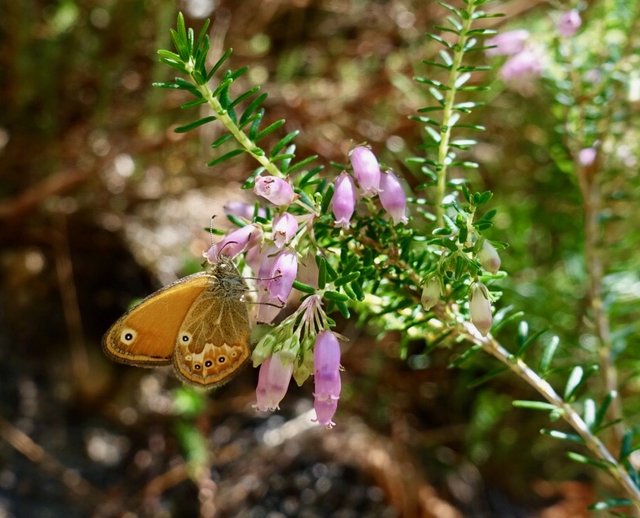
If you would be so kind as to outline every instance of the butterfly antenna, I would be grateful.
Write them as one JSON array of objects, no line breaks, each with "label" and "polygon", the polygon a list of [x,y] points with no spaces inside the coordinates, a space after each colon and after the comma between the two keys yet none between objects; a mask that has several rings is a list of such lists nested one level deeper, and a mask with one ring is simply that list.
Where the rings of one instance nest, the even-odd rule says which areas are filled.
[{"label": "butterfly antenna", "polygon": [[215,214],[211,216],[210,221],[210,226],[208,230],[208,231],[210,235],[210,242],[211,246],[214,246],[213,233],[213,224],[215,216]]},{"label": "butterfly antenna", "polygon": [[228,242],[224,244],[220,250],[219,249],[218,255],[220,255],[224,249],[226,247],[229,245],[233,245],[237,244],[237,241],[228,241]]},{"label": "butterfly antenna", "polygon": [[281,309],[285,308],[286,304],[287,303],[284,303],[278,304],[270,302],[250,301],[245,301],[246,304],[255,305],[261,305],[273,307],[280,309]]},{"label": "butterfly antenna", "polygon": [[279,273],[274,276],[265,278],[266,277],[244,277],[244,279],[248,280],[267,281],[277,280],[281,278],[283,273]]}]

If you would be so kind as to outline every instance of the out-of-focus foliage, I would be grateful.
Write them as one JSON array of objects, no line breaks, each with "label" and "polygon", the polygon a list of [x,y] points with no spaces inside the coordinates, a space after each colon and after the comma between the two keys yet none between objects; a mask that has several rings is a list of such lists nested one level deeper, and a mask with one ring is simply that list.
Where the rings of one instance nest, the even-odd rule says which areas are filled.
[{"label": "out-of-focus foliage", "polygon": [[[175,403],[168,392],[177,385],[170,377],[111,366],[99,353],[99,336],[134,297],[148,294],[153,284],[136,265],[143,264],[164,280],[198,266],[200,252],[209,242],[201,232],[254,165],[240,159],[228,162],[223,174],[206,168],[216,129],[177,135],[172,130],[186,121],[178,106],[187,99],[179,91],[167,96],[149,85],[170,79],[156,60],[155,49],[169,47],[168,33],[178,8],[186,8],[190,26],[211,15],[215,49],[234,48],[233,68],[251,65],[244,86],[263,85],[268,120],[287,119],[286,131],[303,130],[297,140],[298,156],[316,155],[343,163],[352,144],[368,140],[388,164],[402,169],[401,159],[420,146],[423,138],[408,116],[425,103],[422,91],[410,78],[428,72],[415,66],[439,47],[424,36],[446,13],[434,1],[266,2],[262,0],[207,2],[27,2],[7,2],[0,17],[0,263],[2,267],[0,294],[0,415],[105,493],[116,487],[115,505],[141,506],[144,490],[158,500],[148,513],[198,499],[189,488],[155,494],[165,477],[185,457],[197,454],[205,436],[214,453],[213,477],[221,479],[221,495],[226,481],[256,469],[249,461],[235,472],[226,463],[236,459],[234,437],[264,453],[247,430],[276,428],[280,421],[259,420],[252,413],[253,372],[210,397],[199,419],[183,413],[198,404],[183,395]],[[446,369],[452,358],[447,350],[425,355],[420,341],[406,343],[407,362],[399,360],[399,334],[375,343],[343,323],[353,340],[345,354],[344,428],[350,429],[347,414],[362,418],[371,432],[406,453],[391,460],[408,464],[462,509],[495,512],[506,493],[512,502],[535,506],[560,491],[555,481],[593,476],[580,465],[566,464],[563,444],[537,434],[546,417],[510,407],[510,400],[532,398],[531,392],[507,374],[475,387],[476,381],[496,366],[492,360],[478,357],[456,369]],[[487,127],[468,158],[482,165],[468,176],[477,191],[491,189],[498,212],[492,237],[510,244],[501,254],[509,279],[502,282],[504,302],[526,311],[532,329],[550,328],[562,338],[558,355],[566,368],[554,373],[565,380],[571,364],[595,350],[586,311],[581,198],[559,125],[562,114],[550,111],[552,98],[542,84],[525,94],[507,88],[486,94],[492,108],[475,111],[470,122]],[[602,216],[606,255],[605,302],[611,312],[617,349],[625,349],[622,385],[629,417],[638,414],[636,362],[633,345],[638,340],[638,220],[638,117],[633,117],[616,136]],[[1,491],[16,509],[65,508],[63,473],[25,460],[9,441],[0,446]],[[514,2],[499,5],[508,17],[490,22],[492,28],[527,27],[535,40],[549,38],[552,14],[546,2]],[[602,1],[588,8],[584,31],[600,35],[615,13],[638,2]],[[325,478],[341,489],[350,470],[330,463],[346,453],[328,444],[331,460],[309,458],[328,467]],[[578,43],[598,57],[599,39],[586,36]],[[292,462],[261,455],[254,457],[291,470]],[[399,508],[406,502],[390,489],[385,497]],[[516,327],[505,329],[504,343],[516,342]],[[629,97],[630,113],[637,111],[639,100]],[[374,465],[350,461],[376,474]],[[282,416],[295,415],[293,401]],[[203,481],[200,496],[211,489]]]}]

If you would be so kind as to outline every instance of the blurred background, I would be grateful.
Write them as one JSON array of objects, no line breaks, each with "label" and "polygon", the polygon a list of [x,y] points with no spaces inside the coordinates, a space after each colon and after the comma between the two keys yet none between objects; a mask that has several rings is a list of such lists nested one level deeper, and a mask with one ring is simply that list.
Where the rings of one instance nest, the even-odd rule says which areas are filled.
[{"label": "blurred background", "polygon": [[[400,159],[418,150],[421,128],[406,117],[428,101],[412,77],[429,72],[420,62],[436,51],[424,34],[443,19],[444,11],[437,3],[412,0],[195,0],[189,1],[25,0],[3,3],[0,28],[0,517],[46,516],[438,516],[580,516],[595,496],[590,471],[565,461],[563,445],[539,434],[546,416],[510,407],[512,399],[536,396],[507,374],[475,388],[474,382],[496,364],[480,357],[460,369],[447,368],[454,352],[448,349],[399,360],[397,335],[378,339],[354,322],[341,321],[339,330],[352,340],[344,348],[344,389],[334,430],[309,426],[312,386],[292,386],[278,413],[263,416],[252,409],[257,372],[250,367],[225,387],[203,396],[181,387],[168,368],[148,370],[113,364],[102,355],[101,335],[132,301],[197,268],[210,238],[203,230],[228,201],[252,200],[238,188],[254,165],[239,158],[211,171],[204,164],[213,157],[209,145],[218,131],[214,125],[186,134],[173,133],[175,127],[196,117],[177,108],[187,99],[181,92],[153,89],[150,83],[171,78],[171,71],[157,62],[156,48],[170,48],[169,32],[180,9],[195,28],[211,16],[214,55],[233,47],[232,67],[251,66],[244,84],[262,84],[268,95],[266,120],[287,119],[286,130],[301,129],[297,156],[318,154],[324,163],[342,161],[353,144],[367,141],[384,160],[406,175]],[[501,304],[527,310],[536,329],[552,325],[559,336],[576,337],[583,311],[579,194],[571,176],[559,170],[558,141],[543,91],[513,92],[499,86],[487,96],[493,106],[472,116],[489,128],[472,153],[482,167],[469,178],[476,190],[492,189],[500,212],[493,238],[511,243],[502,253],[504,269],[512,273]],[[549,19],[549,3],[535,0],[505,1],[495,27],[526,27],[531,31]]]}]

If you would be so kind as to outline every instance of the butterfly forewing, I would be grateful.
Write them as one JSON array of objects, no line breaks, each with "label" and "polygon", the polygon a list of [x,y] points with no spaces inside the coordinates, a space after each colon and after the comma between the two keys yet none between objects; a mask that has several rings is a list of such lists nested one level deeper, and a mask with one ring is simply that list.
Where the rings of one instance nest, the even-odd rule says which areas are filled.
[{"label": "butterfly forewing", "polygon": [[193,303],[211,284],[211,277],[203,272],[182,279],[154,293],[133,308],[112,325],[103,338],[103,349],[108,356],[117,361],[138,366],[149,366],[170,364],[173,354],[178,332]]}]

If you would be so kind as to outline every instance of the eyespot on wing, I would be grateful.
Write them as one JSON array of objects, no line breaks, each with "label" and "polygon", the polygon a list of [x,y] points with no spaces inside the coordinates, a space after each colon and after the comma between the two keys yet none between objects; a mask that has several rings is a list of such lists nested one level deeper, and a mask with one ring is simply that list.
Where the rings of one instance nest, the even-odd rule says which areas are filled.
[{"label": "eyespot on wing", "polygon": [[[140,366],[165,365],[171,363],[177,334],[185,318],[194,302],[212,282],[211,277],[204,272],[180,279],[152,294],[130,310],[111,326],[105,335],[102,343],[105,354],[113,360],[123,363]],[[126,336],[127,332],[135,336],[129,341]]]}]

